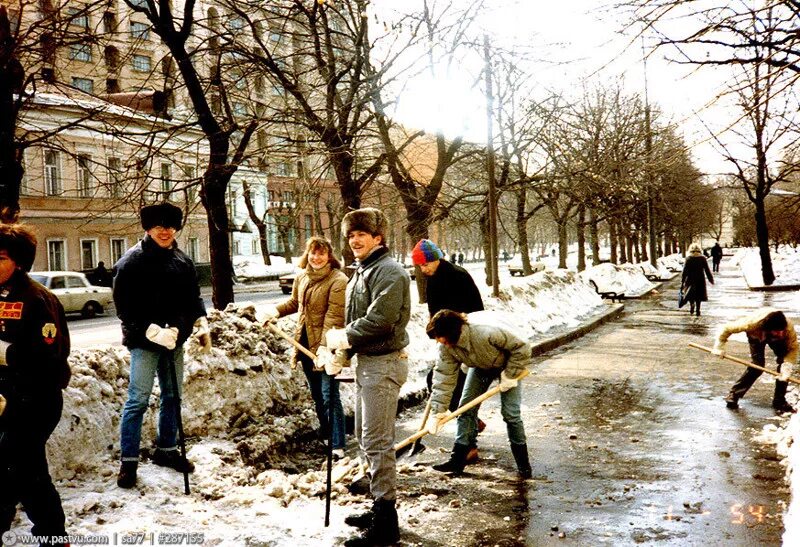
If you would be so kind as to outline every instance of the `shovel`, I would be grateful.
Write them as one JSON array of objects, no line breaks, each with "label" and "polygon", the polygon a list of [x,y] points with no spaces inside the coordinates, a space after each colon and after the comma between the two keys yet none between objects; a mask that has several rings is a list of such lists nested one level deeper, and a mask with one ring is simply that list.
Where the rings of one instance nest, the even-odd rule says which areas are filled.
[{"label": "shovel", "polygon": [[[771,370],[741,359],[724,354],[723,358],[747,367],[753,368],[777,377],[781,374]],[[709,353],[713,352],[712,348],[710,348],[694,343],[689,343],[689,346]],[[793,377],[789,377],[788,382],[800,384],[800,380]]]},{"label": "shovel", "polygon": [[[460,415],[485,401],[500,392],[499,384],[472,400],[466,403],[454,411],[440,422],[442,425],[456,418]],[[428,430],[423,429],[396,444],[394,448],[396,452],[430,433]],[[519,381],[526,377],[530,372],[525,368],[516,379]]]},{"label": "shovel", "polygon": [[[410,451],[409,457],[422,452],[427,448],[418,440],[410,444],[402,447],[396,451],[396,458],[398,459],[406,455]],[[423,431],[430,413],[432,401],[432,397],[429,397],[421,422],[418,432]]]},{"label": "shovel", "polygon": [[[283,338],[287,341],[299,351],[305,354],[311,360],[316,368],[316,355],[299,343],[292,337],[275,325],[270,322],[266,324],[267,328],[275,334]],[[292,363],[292,368],[296,368],[296,363]]]}]

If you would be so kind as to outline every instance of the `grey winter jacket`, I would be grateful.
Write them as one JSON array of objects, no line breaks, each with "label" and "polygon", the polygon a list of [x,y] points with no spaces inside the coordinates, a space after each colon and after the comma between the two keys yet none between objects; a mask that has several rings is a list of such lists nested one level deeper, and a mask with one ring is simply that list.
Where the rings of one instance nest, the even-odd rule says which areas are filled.
[{"label": "grey winter jacket", "polygon": [[508,377],[516,377],[531,364],[531,345],[510,324],[505,314],[489,311],[480,311],[467,314],[467,323],[463,327],[457,345],[450,347],[440,344],[439,359],[434,370],[431,411],[435,413],[444,412],[448,408],[457,379],[460,364],[486,370],[495,370],[498,374],[504,369]]},{"label": "grey winter jacket", "polygon": [[368,256],[358,267],[347,285],[346,298],[346,329],[348,340],[351,345],[350,353],[372,355],[381,355],[402,349],[410,343],[406,329],[410,316],[410,278],[401,265],[391,258],[386,247],[381,247]]}]

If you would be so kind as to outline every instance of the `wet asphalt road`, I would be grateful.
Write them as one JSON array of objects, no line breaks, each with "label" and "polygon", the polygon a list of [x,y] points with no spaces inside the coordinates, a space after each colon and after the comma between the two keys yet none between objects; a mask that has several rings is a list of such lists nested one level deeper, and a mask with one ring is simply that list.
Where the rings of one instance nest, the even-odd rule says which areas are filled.
[{"label": "wet asphalt road", "polygon": [[[725,408],[722,398],[743,368],[686,346],[691,341],[711,347],[716,326],[767,304],[783,310],[796,322],[800,317],[798,292],[761,293],[747,290],[740,272],[725,259],[700,318],[690,317],[687,308],[677,310],[678,276],[641,300],[626,300],[624,314],[576,341],[535,359],[535,374],[526,382],[522,406],[535,478],[524,483],[517,481],[497,400],[485,403],[479,414],[489,425],[479,440],[483,461],[467,468],[470,473],[460,478],[445,478],[434,471],[417,468],[401,478],[401,498],[417,499],[435,494],[440,514],[402,524],[404,541],[425,545],[779,545],[783,529],[781,515],[790,496],[775,450],[755,438],[765,425],[784,423],[770,408],[774,380],[764,374],[734,412]],[[422,463],[441,462],[452,445],[453,426],[425,442],[430,448],[417,458]],[[728,343],[728,353],[744,358],[749,357],[745,340],[734,337]],[[419,422],[418,414],[406,417],[405,429]]]}]

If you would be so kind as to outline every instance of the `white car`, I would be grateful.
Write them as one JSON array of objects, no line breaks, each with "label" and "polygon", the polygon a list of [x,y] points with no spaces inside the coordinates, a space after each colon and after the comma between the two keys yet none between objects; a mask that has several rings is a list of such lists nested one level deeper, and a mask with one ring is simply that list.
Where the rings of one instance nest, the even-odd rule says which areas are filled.
[{"label": "white car", "polygon": [[42,271],[40,272],[30,272],[30,277],[50,290],[59,300],[67,313],[79,313],[84,317],[89,318],[93,317],[99,313],[103,313],[113,302],[112,289],[108,287],[97,286],[90,284],[84,273],[67,271]]}]

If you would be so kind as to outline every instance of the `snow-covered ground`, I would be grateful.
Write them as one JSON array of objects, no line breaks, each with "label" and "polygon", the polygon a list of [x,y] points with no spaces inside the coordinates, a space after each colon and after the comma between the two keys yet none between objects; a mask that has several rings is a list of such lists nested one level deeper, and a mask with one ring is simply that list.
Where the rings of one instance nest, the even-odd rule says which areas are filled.
[{"label": "snow-covered ground", "polygon": [[[351,496],[342,485],[347,481],[334,482],[332,494],[337,516],[327,528],[323,526],[325,479],[323,462],[310,459],[310,471],[287,468],[286,452],[295,450],[291,439],[305,435],[310,439],[318,425],[301,369],[292,369],[288,343],[257,326],[252,308],[242,307],[225,312],[209,311],[214,349],[210,355],[199,355],[193,341],[187,344],[183,414],[184,427],[190,439],[189,457],[197,466],[191,478],[192,495],[184,495],[181,475],[144,461],[139,468],[139,485],[133,490],[118,489],[115,483],[119,454],[119,416],[126,394],[130,358],[124,348],[114,347],[77,351],[70,356],[74,377],[66,392],[63,418],[48,445],[51,470],[63,499],[69,533],[115,535],[121,544],[123,535],[154,533],[152,543],[160,544],[158,533],[200,533],[204,545],[332,545],[351,535],[354,529],[344,526],[341,515],[365,506],[365,499]],[[607,306],[582,276],[562,269],[504,281],[500,298],[492,298],[482,286],[486,308],[506,312],[534,341],[558,329],[568,329],[605,310]],[[436,357],[436,345],[423,333],[428,317],[426,305],[418,304],[412,288],[414,302],[409,330],[411,341],[408,351],[413,368],[402,391],[403,396],[423,390],[425,374]],[[791,441],[800,434],[800,423],[795,416],[785,430],[771,431],[770,439],[781,439],[787,450],[787,463],[794,479],[793,500],[798,498],[800,451]],[[629,294],[639,292],[647,281],[640,269],[603,265],[604,278]],[[143,429],[143,447],[148,447],[154,438],[157,398],[154,393]],[[403,503],[401,518],[405,521],[426,511],[427,499]],[[356,474],[358,463],[347,457],[335,466],[334,479]],[[12,527],[15,533],[26,534],[30,525],[21,511]],[[353,386],[342,384],[346,413],[352,413]],[[293,318],[283,318],[277,325],[291,333]],[[786,538],[800,538],[800,530],[786,525]],[[788,514],[799,515],[798,503],[792,503]],[[349,436],[348,454],[355,453]]]},{"label": "snow-covered ground", "polygon": [[[778,252],[771,252],[771,257],[775,280],[771,287],[792,286],[800,286],[800,249],[780,245]],[[736,251],[732,259],[733,263],[740,266],[748,286],[752,288],[764,287],[762,275],[761,262],[758,249],[750,248],[743,248]]]}]

